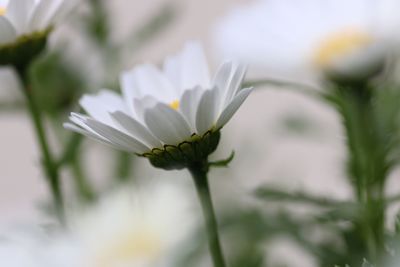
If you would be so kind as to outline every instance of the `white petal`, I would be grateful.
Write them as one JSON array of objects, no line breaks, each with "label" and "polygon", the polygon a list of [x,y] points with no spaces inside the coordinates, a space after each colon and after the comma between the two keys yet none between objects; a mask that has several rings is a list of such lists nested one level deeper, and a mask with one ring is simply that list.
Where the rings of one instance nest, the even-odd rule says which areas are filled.
[{"label": "white petal", "polygon": [[168,103],[180,98],[179,92],[177,92],[165,75],[158,70],[155,66],[149,64],[145,64],[136,68],[134,72],[134,81],[139,90],[143,96],[148,95],[152,96],[157,99],[163,102]]},{"label": "white petal", "polygon": [[83,135],[90,138],[94,139],[103,143],[107,145],[113,146],[119,149],[122,149],[119,147],[117,147],[109,141],[103,137],[99,135],[93,134],[93,133],[74,124],[70,123],[64,123],[63,126],[64,128],[75,132]]},{"label": "white petal", "polygon": [[242,84],[244,77],[246,73],[246,67],[243,65],[237,65],[233,74],[232,78],[230,82],[229,87],[224,98],[225,99],[224,103],[224,107],[229,104],[236,95]]},{"label": "white petal", "polygon": [[7,18],[3,16],[0,16],[0,44],[4,44],[9,43],[15,40],[16,38],[16,30]]},{"label": "white petal", "polygon": [[140,99],[136,98],[133,99],[134,113],[135,114],[137,119],[142,122],[144,121],[144,114],[146,109],[152,108],[160,101],[157,101],[154,97],[150,96],[146,96]]},{"label": "white petal", "polygon": [[34,8],[35,2],[34,0],[11,0],[8,5],[5,17],[6,16],[14,26],[16,30],[17,34],[23,34],[27,32],[28,28],[28,23]]},{"label": "white petal", "polygon": [[162,147],[162,143],[154,137],[150,131],[138,121],[122,112],[118,111],[111,114],[111,116],[118,122],[120,126],[127,130],[132,136],[136,138],[143,143],[144,143],[148,146],[153,148]]},{"label": "white petal", "polygon": [[216,127],[219,128],[225,125],[232,117],[245,100],[252,91],[253,88],[245,88],[247,89],[242,89],[233,100],[232,102],[228,104],[219,117],[217,121]]},{"label": "white petal", "polygon": [[55,12],[50,13],[51,15],[47,21],[48,25],[52,25],[57,23],[65,18],[68,14],[72,12],[73,9],[77,6],[78,0],[57,0],[61,2],[61,3],[55,6],[54,11]]},{"label": "white petal", "polygon": [[[70,120],[79,126],[84,129],[97,139],[106,140],[106,143],[110,144],[118,149],[136,153],[143,150],[144,144],[112,127],[102,123],[84,115],[75,113],[71,113]],[[149,148],[144,151],[149,151]]]},{"label": "white petal", "polygon": [[201,100],[200,100],[196,115],[196,124],[197,134],[202,135],[213,127],[215,122],[216,122],[216,118],[219,106],[219,93],[218,88],[213,88],[215,89],[205,91],[202,96]]},{"label": "white petal", "polygon": [[199,85],[206,88],[210,86],[210,76],[207,62],[202,46],[197,42],[190,42],[186,44],[181,56],[182,64],[181,62],[182,82],[182,86],[184,90],[192,88]]},{"label": "white petal", "polygon": [[231,80],[234,67],[232,62],[226,62],[220,66],[215,76],[213,81],[213,85],[218,87],[223,94],[224,95],[225,95],[229,87]]},{"label": "white petal", "polygon": [[[105,137],[101,135],[86,124],[90,117],[80,114],[75,113],[71,113],[70,120],[77,125],[79,129],[82,129],[79,131],[75,131],[82,134],[83,134],[88,137],[93,138],[100,141],[112,146],[120,150],[126,150],[126,148],[119,145],[113,143]],[[73,130],[77,130],[75,129],[70,129]]]},{"label": "white petal", "polygon": [[174,86],[179,89],[183,90],[182,86],[181,69],[182,69],[181,64],[180,56],[168,56],[164,62],[163,66],[163,70],[165,74],[173,85]]},{"label": "white petal", "polygon": [[190,138],[191,134],[190,128],[183,116],[177,111],[162,103],[159,103],[154,107],[145,111],[145,116],[144,116],[147,126],[153,134],[154,136],[158,138],[165,143],[171,145],[176,145]]},{"label": "white petal", "polygon": [[133,72],[133,70],[129,71],[127,71],[122,73],[120,77],[120,83],[123,95],[126,103],[130,111],[133,113],[135,112],[134,109],[133,105],[134,101],[134,98],[141,98],[142,96],[139,90],[139,89],[135,83]]},{"label": "white petal", "polygon": [[55,13],[60,9],[63,2],[62,0],[41,0],[37,5],[32,15],[32,17],[30,23],[30,30],[33,31],[42,30],[50,26],[51,21],[54,17]]},{"label": "white petal", "polygon": [[92,119],[88,119],[86,124],[99,134],[104,137],[108,139],[112,143],[124,148],[126,151],[130,151],[136,153],[144,153],[152,150],[136,139],[114,128],[100,122]]},{"label": "white petal", "polygon": [[200,100],[203,92],[203,89],[199,86],[195,88],[190,90],[187,90],[184,92],[180,101],[180,110],[187,120],[191,126],[192,132],[196,132],[196,115],[199,103]]},{"label": "white petal", "polygon": [[114,92],[107,90],[102,90],[99,94],[95,95],[84,95],[80,100],[80,104],[85,110],[88,114],[97,120],[107,124],[111,126],[115,125],[112,120],[109,113],[116,111],[126,111],[126,107],[124,102],[120,96]]}]

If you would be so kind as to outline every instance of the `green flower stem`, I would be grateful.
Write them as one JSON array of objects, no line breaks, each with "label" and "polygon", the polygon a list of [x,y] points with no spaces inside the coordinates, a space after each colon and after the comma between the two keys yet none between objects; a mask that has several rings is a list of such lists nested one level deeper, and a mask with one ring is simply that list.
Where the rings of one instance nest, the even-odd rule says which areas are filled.
[{"label": "green flower stem", "polygon": [[116,159],[115,173],[113,175],[118,178],[118,182],[125,183],[129,181],[133,172],[132,163],[133,158],[132,158],[131,154],[130,154],[126,152],[118,151],[115,157]]},{"label": "green flower stem", "polygon": [[189,167],[189,170],[194,180],[198,195],[203,211],[205,219],[206,227],[208,238],[209,247],[214,265],[214,267],[224,267],[226,266],[223,255],[219,238],[217,222],[210,192],[209,185],[207,177],[208,169],[208,165],[207,161],[202,163],[194,164]]},{"label": "green flower stem", "polygon": [[76,189],[79,194],[80,198],[81,196],[82,201],[89,203],[95,200],[96,199],[96,195],[84,174],[81,163],[81,159],[79,155],[76,155],[71,163],[72,170],[74,175]]},{"label": "green flower stem", "polygon": [[42,165],[44,169],[49,187],[52,194],[55,207],[57,215],[61,223],[65,222],[64,221],[64,206],[62,192],[60,183],[60,179],[56,162],[54,162],[48,145],[46,133],[44,129],[41,112],[35,101],[33,92],[29,89],[28,80],[26,69],[18,68],[17,72],[21,81],[23,85],[23,93],[25,97],[27,103],[28,109],[36,134],[37,140],[41,150],[42,156]]},{"label": "green flower stem", "polygon": [[389,166],[385,149],[387,146],[385,136],[381,136],[374,112],[372,89],[365,85],[355,86],[345,87],[337,86],[335,90],[337,102],[337,107],[341,114],[346,130],[349,152],[349,163],[348,167],[350,176],[361,211],[358,219],[356,225],[363,240],[370,260],[379,266],[380,256],[384,249],[384,225],[386,202],[385,204],[384,188]]}]

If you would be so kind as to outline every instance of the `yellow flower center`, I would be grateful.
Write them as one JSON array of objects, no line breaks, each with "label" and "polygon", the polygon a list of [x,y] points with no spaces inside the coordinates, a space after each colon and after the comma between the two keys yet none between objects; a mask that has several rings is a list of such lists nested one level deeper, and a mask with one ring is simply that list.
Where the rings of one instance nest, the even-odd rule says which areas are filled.
[{"label": "yellow flower center", "polygon": [[330,65],[334,60],[343,56],[350,54],[355,51],[370,44],[373,40],[372,36],[366,33],[359,31],[355,29],[348,29],[336,33],[323,40],[318,47],[314,56],[314,61],[317,66],[322,67],[326,67]]},{"label": "yellow flower center", "polygon": [[0,7],[0,16],[1,16],[5,15],[6,11],[6,8],[4,7]]},{"label": "yellow flower center", "polygon": [[172,109],[177,110],[179,109],[180,104],[179,100],[176,100],[172,101],[169,105]]}]

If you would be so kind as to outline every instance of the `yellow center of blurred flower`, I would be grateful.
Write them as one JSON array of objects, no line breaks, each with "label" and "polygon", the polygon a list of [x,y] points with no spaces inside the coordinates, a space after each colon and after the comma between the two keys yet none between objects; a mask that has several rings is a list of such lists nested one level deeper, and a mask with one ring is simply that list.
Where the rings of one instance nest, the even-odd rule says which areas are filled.
[{"label": "yellow center of blurred flower", "polygon": [[96,267],[130,266],[138,262],[151,262],[157,260],[162,250],[162,241],[159,235],[144,226],[135,231],[126,232],[124,236],[121,236],[113,242],[108,243],[106,247],[100,252]]},{"label": "yellow center of blurred flower", "polygon": [[179,100],[176,100],[172,102],[168,105],[175,110],[178,110],[180,105],[180,104]]},{"label": "yellow center of blurred flower", "polygon": [[372,36],[366,33],[353,29],[348,29],[331,35],[322,41],[318,47],[314,56],[314,61],[317,66],[324,67],[328,66],[336,59],[346,55],[350,54],[358,49],[365,47],[373,41]]},{"label": "yellow center of blurred flower", "polygon": [[6,8],[2,7],[0,7],[0,16],[1,16],[5,15],[6,11]]}]

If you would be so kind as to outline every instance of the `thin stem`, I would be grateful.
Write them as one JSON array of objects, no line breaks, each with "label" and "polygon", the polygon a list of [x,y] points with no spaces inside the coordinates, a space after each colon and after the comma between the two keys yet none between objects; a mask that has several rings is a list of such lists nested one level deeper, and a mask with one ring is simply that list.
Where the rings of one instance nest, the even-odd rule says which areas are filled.
[{"label": "thin stem", "polygon": [[208,170],[207,163],[201,163],[190,166],[189,170],[194,180],[199,199],[201,203],[202,208],[205,219],[206,227],[208,238],[209,247],[214,265],[214,267],[224,267],[226,266],[223,255],[219,238],[217,222],[211,197],[207,175]]},{"label": "thin stem", "polygon": [[79,195],[85,203],[86,202],[91,203],[94,199],[95,201],[96,196],[89,182],[86,178],[82,169],[80,156],[78,155],[77,154],[71,163],[72,165],[72,170],[74,174],[75,183],[76,189],[79,193]]},{"label": "thin stem", "polygon": [[33,92],[29,89],[28,82],[27,74],[25,69],[17,69],[17,72],[21,81],[23,85],[23,93],[26,99],[27,104],[29,113],[33,124],[39,146],[41,150],[42,156],[42,166],[44,169],[49,187],[52,194],[57,215],[61,223],[65,222],[64,221],[64,206],[60,181],[57,164],[53,160],[49,147],[45,130],[44,129],[41,112],[35,101]]},{"label": "thin stem", "polygon": [[361,236],[364,240],[364,244],[369,256],[369,260],[379,265],[381,253],[384,251],[384,228],[385,208],[386,206],[383,191],[388,172],[389,165],[386,160],[387,156],[384,149],[387,145],[384,137],[382,137],[377,126],[372,93],[367,85],[361,85],[358,87],[339,87],[335,88],[337,96],[337,107],[341,114],[346,131],[350,155],[348,168],[352,181],[359,205],[362,209],[357,223]]},{"label": "thin stem", "polygon": [[66,145],[64,150],[57,164],[60,168],[64,165],[66,165],[71,164],[78,153],[79,151],[80,146],[82,142],[82,135],[76,133],[72,133],[72,134]]},{"label": "thin stem", "polygon": [[119,181],[120,182],[125,183],[129,181],[131,177],[132,171],[132,157],[129,153],[125,152],[118,151],[116,157],[115,175]]}]

